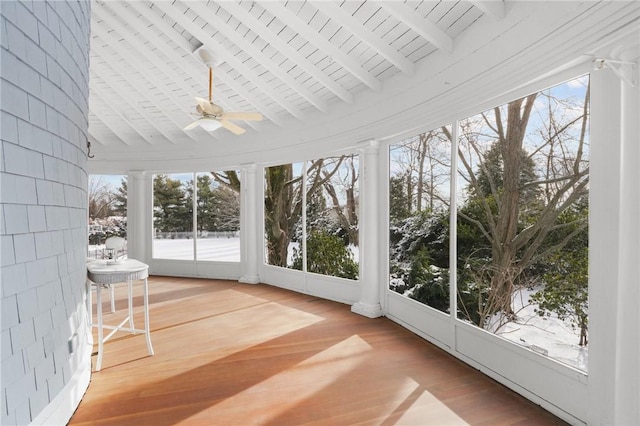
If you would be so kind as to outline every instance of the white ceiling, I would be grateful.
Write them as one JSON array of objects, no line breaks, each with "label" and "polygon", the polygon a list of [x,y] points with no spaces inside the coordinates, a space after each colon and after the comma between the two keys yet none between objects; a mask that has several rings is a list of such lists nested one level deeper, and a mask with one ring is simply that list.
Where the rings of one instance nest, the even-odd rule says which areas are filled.
[{"label": "white ceiling", "polygon": [[90,107],[90,139],[94,144],[112,148],[124,145],[154,145],[201,143],[220,138],[238,138],[223,129],[210,133],[200,128],[185,132],[181,129],[194,120],[194,96],[208,97],[208,68],[194,51],[201,46],[213,52],[219,63],[214,69],[214,101],[230,111],[259,111],[267,120],[259,123],[237,123],[256,133],[270,125],[282,126],[290,119],[303,120],[315,111],[328,112],[339,103],[352,104],[356,95],[364,91],[379,91],[385,80],[399,72],[410,76],[415,73],[415,64],[439,50],[452,52],[455,39],[488,12],[500,17],[504,14],[503,2],[465,1],[417,1],[403,2],[319,1],[262,2],[250,1],[171,1],[155,2],[93,1],[92,8]]},{"label": "white ceiling", "polygon": [[[475,56],[476,75],[518,57],[524,47],[533,49],[551,34],[559,40],[574,40],[575,36],[557,31],[566,21],[576,25],[598,18],[603,34],[612,30],[611,25],[623,26],[620,16],[637,24],[638,2],[613,2],[619,5],[601,6],[599,1],[551,4],[534,2],[528,9],[520,2],[488,0],[436,1],[212,1],[92,1],[89,136],[96,159],[89,161],[104,171],[136,168],[131,158],[140,160],[202,157],[204,153],[224,153],[260,147],[256,152],[275,146],[289,130],[323,132],[329,127],[366,127],[366,121],[339,123],[345,118],[371,108],[374,98],[378,109],[394,106],[390,98],[402,92],[394,89],[414,82],[440,84],[440,95],[450,83],[434,71],[460,64],[459,78],[456,87],[466,82],[464,61]],[[195,52],[200,47],[215,52],[213,101],[228,111],[259,111],[266,119],[261,122],[237,122],[248,131],[239,137],[223,128],[210,133],[199,127],[187,132],[181,129],[195,119],[195,96],[208,97],[208,67]],[[519,24],[522,28],[518,40],[499,48],[510,30]],[[490,55],[477,53],[490,42],[498,46]],[[549,9],[548,23],[545,17],[544,7]]]}]

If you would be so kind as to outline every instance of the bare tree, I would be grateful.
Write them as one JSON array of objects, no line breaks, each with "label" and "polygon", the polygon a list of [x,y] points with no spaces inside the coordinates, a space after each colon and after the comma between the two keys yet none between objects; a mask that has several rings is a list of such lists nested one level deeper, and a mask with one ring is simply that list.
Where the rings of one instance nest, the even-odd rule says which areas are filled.
[{"label": "bare tree", "polygon": [[[444,133],[439,129],[419,134],[413,138],[407,140],[394,148],[392,153],[394,166],[399,169],[392,171],[395,180],[403,180],[403,192],[402,203],[406,205],[406,211],[411,212],[421,211],[426,208],[433,212],[437,207],[447,206],[449,202],[448,197],[448,185],[450,170],[450,132]],[[393,201],[398,202],[398,193]]]},{"label": "bare tree", "polygon": [[[302,176],[294,174],[293,164],[278,165],[265,169],[265,231],[267,239],[267,262],[272,265],[287,267],[288,245],[292,240],[296,226],[301,217],[303,205],[302,190],[303,192]],[[323,185],[337,172],[344,157],[340,157],[326,173],[321,173],[325,160],[321,159],[311,162],[307,169],[307,180],[306,191],[310,195]]]},{"label": "bare tree", "polygon": [[[325,178],[325,182],[323,186],[331,201],[333,210],[337,217],[341,228],[347,232],[349,243],[358,246],[359,240],[357,206],[357,198],[356,194],[359,175],[356,169],[356,165],[355,156],[352,155],[339,158],[346,167],[346,173],[339,173],[339,168],[333,179],[327,179],[329,171],[323,167],[322,174]],[[340,201],[336,187],[343,192],[345,198],[343,204]]]},{"label": "bare tree", "polygon": [[[586,220],[578,225],[557,222],[559,215],[576,201],[586,196],[588,190],[587,135],[589,92],[588,86],[580,110],[570,117],[562,114],[566,109],[548,109],[546,116],[536,117],[538,142],[532,147],[526,145],[527,131],[538,93],[508,103],[505,108],[495,107],[490,114],[483,114],[461,124],[462,135],[458,151],[461,168],[460,174],[467,182],[469,191],[481,205],[482,217],[472,217],[459,211],[459,216],[478,228],[490,246],[491,260],[484,273],[491,275],[486,300],[492,308],[486,315],[501,311],[509,316],[513,314],[511,295],[524,270],[561,249],[587,225]],[[521,219],[525,191],[543,188],[544,199],[539,201],[525,223]],[[483,161],[483,143],[496,144],[499,153],[500,181],[495,178],[496,174],[487,161]],[[523,171],[528,158],[535,158],[534,162],[544,173],[523,182]],[[547,243],[547,237],[552,231],[569,226],[574,230],[552,246]],[[579,132],[568,131],[577,126]],[[486,178],[483,186],[481,177]]]},{"label": "bare tree", "polygon": [[100,176],[96,176],[90,175],[88,183],[88,198],[89,218],[92,220],[99,219],[103,219],[111,215],[114,206],[117,200],[116,195],[111,189],[108,183]]}]

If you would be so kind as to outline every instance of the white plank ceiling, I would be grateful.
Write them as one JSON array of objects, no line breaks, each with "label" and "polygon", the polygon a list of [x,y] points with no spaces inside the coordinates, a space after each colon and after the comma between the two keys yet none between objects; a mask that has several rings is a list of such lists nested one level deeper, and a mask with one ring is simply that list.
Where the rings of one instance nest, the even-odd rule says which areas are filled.
[{"label": "white plank ceiling", "polygon": [[505,9],[503,1],[286,1],[102,1],[95,0],[92,5],[91,62],[89,136],[95,151],[132,147],[153,150],[241,138],[224,129],[208,132],[199,127],[189,131],[181,130],[195,119],[195,96],[206,98],[208,94],[208,68],[196,52],[204,47],[215,55],[213,101],[228,111],[258,111],[266,118],[261,122],[238,122],[248,133],[258,133],[271,126],[283,126],[292,120],[303,121],[312,114],[327,113],[336,108],[354,103],[354,98],[368,91],[378,93],[386,80],[398,74],[413,75],[417,64],[437,52],[452,53],[460,35],[488,16],[495,20],[503,19]]},{"label": "white plank ceiling", "polygon": [[[639,47],[640,1],[392,0],[236,1],[140,0],[132,1],[92,0],[89,137],[95,157],[87,163],[90,173],[124,173],[130,170],[178,171],[295,161],[357,149],[372,140],[387,142],[451,122],[453,113],[474,114],[508,100],[514,90],[527,90],[535,82],[567,70],[566,79],[590,71],[593,58],[607,56],[630,61],[639,57],[623,53],[631,46]],[[208,98],[208,66],[197,53],[206,48],[215,57],[213,101],[227,111],[260,112],[264,121],[237,121],[247,132],[239,136],[223,128],[209,133],[199,126],[187,132],[182,129],[196,119],[195,97]]]}]

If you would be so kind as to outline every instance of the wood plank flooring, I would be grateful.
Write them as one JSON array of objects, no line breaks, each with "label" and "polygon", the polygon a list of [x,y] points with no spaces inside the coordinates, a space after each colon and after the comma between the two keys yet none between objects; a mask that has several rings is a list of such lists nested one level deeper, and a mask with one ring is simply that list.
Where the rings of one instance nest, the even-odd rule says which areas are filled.
[{"label": "wood plank flooring", "polygon": [[[251,285],[230,281],[161,277],[149,279],[151,332],[155,355],[148,357],[144,335],[117,335],[105,345],[102,371],[93,373],[89,389],[71,420],[70,425],[463,425],[560,425],[564,422],[386,318],[370,319],[351,313],[349,306],[265,285]],[[126,286],[116,288],[116,313],[105,315],[105,323],[118,323],[126,311]],[[143,325],[141,286],[135,286],[136,324]],[[104,301],[105,312],[109,312],[108,301]]]}]

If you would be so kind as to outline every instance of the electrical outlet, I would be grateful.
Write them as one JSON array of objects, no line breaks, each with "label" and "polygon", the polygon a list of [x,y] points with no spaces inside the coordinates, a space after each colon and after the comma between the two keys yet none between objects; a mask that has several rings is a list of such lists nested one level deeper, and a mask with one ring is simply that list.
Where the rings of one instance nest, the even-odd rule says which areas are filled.
[{"label": "electrical outlet", "polygon": [[69,354],[73,354],[77,348],[78,344],[78,336],[76,332],[68,341],[68,348]]}]

